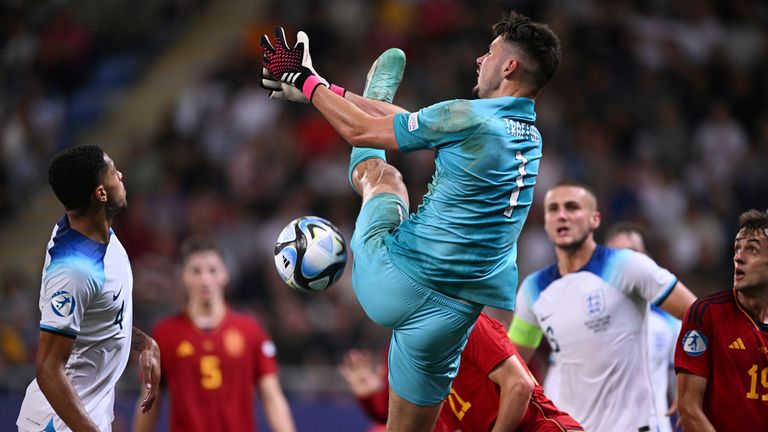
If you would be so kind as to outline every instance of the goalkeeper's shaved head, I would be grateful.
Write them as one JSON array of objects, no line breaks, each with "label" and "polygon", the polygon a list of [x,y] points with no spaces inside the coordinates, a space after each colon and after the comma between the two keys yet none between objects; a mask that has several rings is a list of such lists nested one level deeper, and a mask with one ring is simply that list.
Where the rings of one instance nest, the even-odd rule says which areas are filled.
[{"label": "goalkeeper's shaved head", "polygon": [[513,45],[525,57],[524,66],[524,79],[539,90],[551,79],[560,63],[561,59],[561,49],[559,39],[547,24],[534,22],[529,18],[516,12],[511,12],[510,14],[503,16],[501,20],[492,26],[493,36],[502,38]]}]

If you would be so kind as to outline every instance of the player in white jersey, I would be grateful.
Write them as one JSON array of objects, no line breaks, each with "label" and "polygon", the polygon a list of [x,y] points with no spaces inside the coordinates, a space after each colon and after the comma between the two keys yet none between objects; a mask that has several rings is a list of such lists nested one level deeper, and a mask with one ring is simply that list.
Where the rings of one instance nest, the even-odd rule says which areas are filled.
[{"label": "player in white jersey", "polygon": [[644,255],[633,251],[612,249],[596,244],[593,235],[601,220],[595,195],[587,185],[573,182],[563,182],[548,191],[545,197],[545,229],[556,250],[557,263],[534,273],[525,279],[518,292],[516,309],[509,335],[524,357],[528,359],[545,335],[560,369],[559,407],[568,412],[590,432],[641,431],[655,431],[657,424],[647,359],[646,321],[650,304],[658,304],[678,318],[695,299],[692,293],[669,272]]},{"label": "player in white jersey", "polygon": [[151,409],[156,396],[160,377],[159,350],[155,341],[139,330],[132,327],[132,295],[133,281],[130,263],[125,250],[110,227],[115,214],[126,207],[126,194],[120,173],[109,156],[96,146],[76,146],[63,151],[54,157],[49,168],[49,184],[67,212],[55,226],[47,247],[39,303],[41,314],[39,342],[36,361],[36,377],[28,387],[17,421],[18,431],[110,431],[114,415],[115,386],[133,351],[138,355],[144,386],[151,390],[143,402],[144,411]]},{"label": "player in white jersey", "polygon": [[[669,379],[675,375],[673,366],[675,346],[681,326],[681,321],[677,319],[656,305],[652,305],[648,317],[648,326],[647,333],[649,366],[659,432],[673,432],[673,423],[670,417],[676,410],[676,402],[669,403],[670,395],[677,395],[674,386],[674,379]],[[647,254],[646,242],[641,229],[633,224],[619,223],[610,227],[606,233],[605,242],[608,247],[620,249],[624,248]]]}]

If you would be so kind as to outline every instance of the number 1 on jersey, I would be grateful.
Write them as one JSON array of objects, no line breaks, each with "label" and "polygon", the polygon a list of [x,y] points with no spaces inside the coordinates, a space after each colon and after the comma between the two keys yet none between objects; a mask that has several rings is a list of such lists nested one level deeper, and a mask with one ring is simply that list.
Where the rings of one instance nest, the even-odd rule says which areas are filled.
[{"label": "number 1 on jersey", "polygon": [[760,383],[764,389],[768,389],[768,367],[763,368],[758,374],[759,370],[758,365],[753,365],[747,372],[750,378],[750,391],[745,395],[749,399],[759,399],[759,398],[763,401],[768,401],[768,393],[760,395],[757,390],[758,379],[758,375]]},{"label": "number 1 on jersey", "polygon": [[524,185],[524,178],[527,173],[526,166],[528,159],[524,157],[521,151],[517,151],[516,154],[515,159],[521,162],[518,171],[519,176],[515,178],[516,186],[512,192],[509,199],[509,206],[505,210],[503,214],[507,217],[511,217],[516,206],[517,206],[520,192]]}]

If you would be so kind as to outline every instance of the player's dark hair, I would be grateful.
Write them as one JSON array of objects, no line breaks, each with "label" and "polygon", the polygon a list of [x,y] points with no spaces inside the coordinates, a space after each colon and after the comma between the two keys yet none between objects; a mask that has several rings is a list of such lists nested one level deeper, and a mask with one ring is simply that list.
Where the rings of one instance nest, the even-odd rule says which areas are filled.
[{"label": "player's dark hair", "polygon": [[104,158],[104,151],[96,145],[78,145],[64,150],[54,156],[51,160],[48,172],[48,181],[55,195],[68,211],[80,211],[86,209],[90,203],[91,197],[95,189],[103,180],[108,168],[107,163]]},{"label": "player's dark hair", "polygon": [[561,61],[561,48],[559,39],[547,24],[534,22],[528,17],[513,11],[507,15],[503,15],[501,20],[492,26],[492,32],[495,37],[501,36],[504,40],[513,44],[521,49],[534,62],[530,67],[534,70],[526,71],[532,75],[532,83],[540,90],[553,76]]},{"label": "player's dark hair", "polygon": [[739,217],[737,233],[743,230],[747,233],[752,234],[758,234],[763,236],[768,235],[768,212],[760,211],[761,210],[752,209],[743,213]]},{"label": "player's dark hair", "polygon": [[224,254],[218,243],[210,238],[202,236],[192,236],[183,241],[179,251],[179,259],[181,266],[185,265],[190,257],[196,253],[213,252],[217,254],[224,261]]}]

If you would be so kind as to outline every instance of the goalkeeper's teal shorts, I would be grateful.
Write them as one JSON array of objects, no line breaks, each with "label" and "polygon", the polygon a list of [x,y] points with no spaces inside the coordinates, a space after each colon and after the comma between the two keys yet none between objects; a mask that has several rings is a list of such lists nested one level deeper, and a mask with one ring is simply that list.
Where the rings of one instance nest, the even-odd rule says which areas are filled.
[{"label": "goalkeeper's teal shorts", "polygon": [[451,382],[458,372],[460,357],[473,326],[482,309],[482,305],[470,305],[419,284],[392,264],[384,239],[400,224],[402,216],[408,215],[408,210],[402,200],[396,195],[386,193],[373,196],[365,203],[358,217],[350,246],[354,254],[352,280],[354,290],[366,314],[376,323],[393,329],[388,361],[390,386],[398,395],[412,403],[422,406],[435,406],[449,395]]}]

